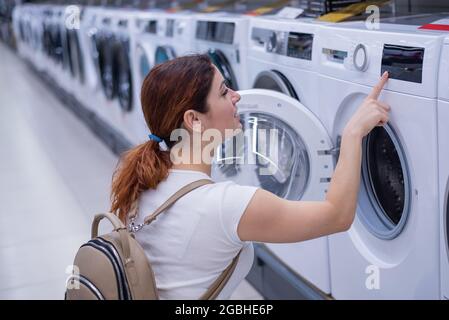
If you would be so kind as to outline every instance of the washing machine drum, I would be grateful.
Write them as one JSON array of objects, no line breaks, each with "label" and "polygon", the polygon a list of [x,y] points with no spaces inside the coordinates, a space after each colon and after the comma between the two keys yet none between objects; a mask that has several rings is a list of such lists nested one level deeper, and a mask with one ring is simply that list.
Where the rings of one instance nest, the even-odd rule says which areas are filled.
[{"label": "washing machine drum", "polygon": [[46,54],[46,55],[50,57],[52,52],[52,43],[50,31],[49,26],[46,24],[44,24],[43,29],[43,35],[42,39],[43,43],[43,49]]},{"label": "washing machine drum", "polygon": [[175,51],[174,51],[172,47],[168,46],[158,46],[155,52],[155,65],[157,65],[173,59],[176,57]]},{"label": "washing machine drum", "polygon": [[151,69],[150,63],[149,59],[147,55],[143,50],[138,57],[140,79],[143,81],[150,71]]},{"label": "washing machine drum", "polygon": [[407,217],[410,198],[410,188],[406,163],[401,147],[393,131],[388,127],[375,127],[364,140],[363,146],[364,150],[362,169],[363,180],[372,205],[375,209],[375,213],[380,220],[388,229],[393,230]]},{"label": "washing machine drum", "polygon": [[306,189],[310,171],[309,157],[306,145],[297,132],[282,120],[272,115],[254,112],[244,112],[240,114],[243,132],[225,142],[218,149],[218,159],[213,167],[213,177],[219,181],[232,180],[239,184],[261,187],[281,197],[294,200],[301,198]]},{"label": "washing machine drum", "polygon": [[233,90],[238,90],[238,84],[231,66],[228,60],[223,52],[219,50],[215,49],[208,50],[208,54],[211,60],[221,73],[226,81],[228,86],[229,87]]},{"label": "washing machine drum", "polygon": [[257,75],[253,85],[253,88],[270,90],[280,92],[298,100],[299,100],[297,95],[291,83],[283,74],[276,70],[263,71]]},{"label": "washing machine drum", "polygon": [[104,92],[107,99],[111,100],[115,97],[117,90],[117,74],[117,67],[114,63],[114,42],[112,34],[107,32],[99,32],[97,36],[97,45],[99,57],[99,65],[101,81]]},{"label": "washing machine drum", "polygon": [[131,68],[129,56],[129,40],[125,41],[117,41],[115,48],[115,62],[114,64],[117,68],[117,93],[119,101],[121,108],[125,111],[130,111],[132,108],[132,81]]},{"label": "washing machine drum", "polygon": [[51,54],[54,60],[58,63],[62,63],[63,61],[63,46],[62,39],[61,30],[58,24],[54,23],[50,25],[50,29],[51,47],[52,54]]},{"label": "washing machine drum", "polygon": [[23,19],[19,19],[19,25],[18,23],[19,31],[19,35],[21,42],[25,42],[26,41],[25,32],[25,23]]},{"label": "washing machine drum", "polygon": [[84,70],[83,57],[82,53],[78,34],[76,30],[71,29],[67,29],[66,38],[67,52],[68,60],[70,71],[73,77],[79,79],[80,83],[84,83]]}]

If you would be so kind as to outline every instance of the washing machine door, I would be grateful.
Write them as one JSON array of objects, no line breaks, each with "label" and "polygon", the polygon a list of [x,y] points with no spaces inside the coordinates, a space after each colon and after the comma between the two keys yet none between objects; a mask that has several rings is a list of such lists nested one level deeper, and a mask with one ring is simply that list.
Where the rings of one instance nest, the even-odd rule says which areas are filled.
[{"label": "washing machine door", "polygon": [[52,47],[52,55],[55,62],[62,64],[64,61],[64,56],[63,43],[61,30],[59,24],[53,22],[51,25],[50,33],[51,37]]},{"label": "washing machine door", "polygon": [[137,76],[139,80],[139,88],[143,82],[143,81],[150,71],[152,67],[153,63],[152,56],[153,58],[154,54],[151,54],[152,50],[150,46],[145,44],[144,42],[137,44],[136,51],[136,60],[137,64],[138,72]]},{"label": "washing machine door", "polygon": [[287,78],[280,72],[276,70],[266,70],[258,74],[253,84],[253,88],[270,90],[283,93],[295,99],[299,100],[293,86]]},{"label": "washing machine door", "polygon": [[173,48],[169,46],[159,46],[156,48],[155,55],[155,65],[174,59],[176,56],[175,52]]},{"label": "washing machine door", "polygon": [[79,38],[78,31],[71,29],[67,29],[66,35],[67,47],[67,51],[68,59],[70,70],[72,77],[76,78],[82,83],[84,83],[84,69],[83,58]]},{"label": "washing machine door", "polygon": [[114,39],[112,33],[107,31],[103,31],[98,34],[98,38],[97,44],[99,55],[99,65],[100,69],[101,81],[105,95],[107,99],[112,100],[116,96],[117,90],[117,74],[116,76],[117,68],[114,62]]},{"label": "washing machine door", "polygon": [[410,212],[411,194],[411,180],[409,176],[408,162],[400,140],[393,127],[387,124],[383,127],[375,127],[364,139],[362,145],[362,185],[359,195],[359,205],[361,209],[358,213],[358,217],[373,234],[380,238],[389,240],[398,236],[402,231],[406,224]]},{"label": "washing machine door", "polygon": [[208,51],[208,55],[214,64],[216,66],[223,76],[227,83],[227,86],[231,88],[233,90],[238,90],[238,84],[231,66],[228,60],[225,55],[221,50],[215,49],[211,49]]},{"label": "washing machine door", "polygon": [[232,180],[241,185],[250,185],[263,188],[283,198],[294,200],[302,199],[313,200],[323,200],[333,170],[332,145],[330,137],[324,127],[314,114],[298,101],[284,94],[264,89],[252,89],[239,92],[241,96],[238,106],[243,131],[232,138],[228,139],[218,148],[213,167],[212,174],[217,181]]},{"label": "washing machine door", "polygon": [[117,89],[117,93],[119,101],[121,108],[125,111],[130,111],[132,108],[132,81],[131,68],[129,54],[129,39],[122,40],[117,42],[116,51],[115,57],[116,57],[115,65],[117,66],[117,82],[118,80]]}]

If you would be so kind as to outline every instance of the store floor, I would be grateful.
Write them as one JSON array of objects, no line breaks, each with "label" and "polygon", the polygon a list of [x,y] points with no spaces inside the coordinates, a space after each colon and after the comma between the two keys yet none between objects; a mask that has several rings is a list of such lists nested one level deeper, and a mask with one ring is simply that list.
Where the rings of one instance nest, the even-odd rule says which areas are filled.
[{"label": "store floor", "polygon": [[[112,174],[118,158],[99,140],[64,106],[11,50],[0,43],[0,265],[0,299],[63,299],[68,269],[72,263],[75,254],[80,245],[88,239],[91,221],[95,213],[107,210],[109,206],[109,192]],[[237,289],[231,299],[262,299],[260,295],[245,281]]]}]

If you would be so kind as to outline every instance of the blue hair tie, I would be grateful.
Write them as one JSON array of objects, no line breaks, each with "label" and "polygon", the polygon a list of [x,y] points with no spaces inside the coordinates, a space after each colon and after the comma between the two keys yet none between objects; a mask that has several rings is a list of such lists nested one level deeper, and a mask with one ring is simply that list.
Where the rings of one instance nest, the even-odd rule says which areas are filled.
[{"label": "blue hair tie", "polygon": [[151,140],[155,141],[159,143],[163,141],[163,139],[162,139],[157,136],[153,134],[149,134],[148,136],[150,140]]},{"label": "blue hair tie", "polygon": [[161,138],[153,134],[149,134],[148,136],[150,140],[156,141],[159,145],[160,150],[165,151],[169,150],[169,149],[165,141]]}]

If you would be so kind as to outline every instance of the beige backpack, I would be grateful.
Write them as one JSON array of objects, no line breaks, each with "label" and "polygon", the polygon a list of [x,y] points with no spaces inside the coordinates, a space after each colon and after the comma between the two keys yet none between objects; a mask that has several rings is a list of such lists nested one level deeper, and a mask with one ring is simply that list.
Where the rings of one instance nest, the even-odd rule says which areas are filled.
[{"label": "beige backpack", "polygon": [[[135,239],[133,234],[156,219],[158,215],[168,208],[180,198],[189,192],[212,181],[205,179],[201,179],[185,186],[173,195],[152,214],[145,219],[143,224],[135,226],[133,222],[127,229],[118,217],[111,213],[105,213],[97,214],[93,221],[91,233],[91,240],[81,246],[75,257],[73,273],[68,279],[65,300],[130,300],[145,299],[150,300],[159,299],[154,276],[151,265],[146,256],[143,249]],[[236,266],[240,252],[200,299],[215,299],[221,291],[229,279]],[[97,236],[99,223],[105,217],[112,223],[114,230],[108,234]]]}]

